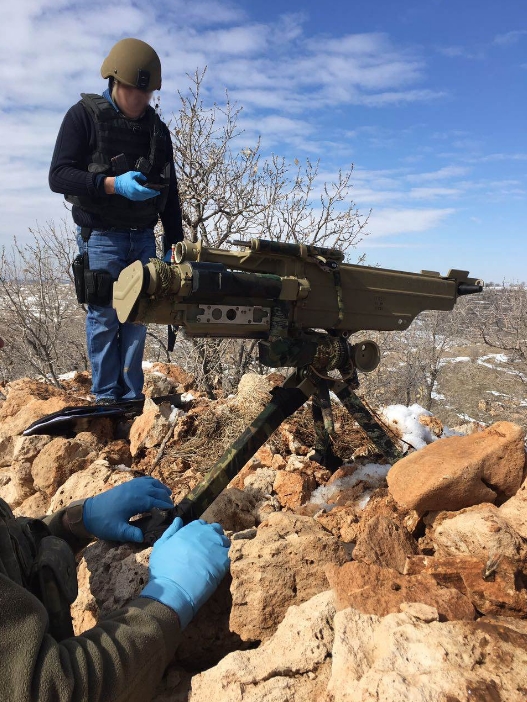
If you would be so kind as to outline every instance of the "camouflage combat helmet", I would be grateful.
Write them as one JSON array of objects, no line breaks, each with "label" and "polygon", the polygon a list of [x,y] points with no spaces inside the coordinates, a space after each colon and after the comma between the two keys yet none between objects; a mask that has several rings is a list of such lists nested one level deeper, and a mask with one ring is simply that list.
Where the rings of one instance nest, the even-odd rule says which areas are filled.
[{"label": "camouflage combat helmet", "polygon": [[125,38],[116,43],[112,48],[101,66],[101,74],[103,78],[113,78],[126,85],[146,91],[160,90],[161,86],[161,63],[158,55],[150,45],[138,39],[132,38]]}]

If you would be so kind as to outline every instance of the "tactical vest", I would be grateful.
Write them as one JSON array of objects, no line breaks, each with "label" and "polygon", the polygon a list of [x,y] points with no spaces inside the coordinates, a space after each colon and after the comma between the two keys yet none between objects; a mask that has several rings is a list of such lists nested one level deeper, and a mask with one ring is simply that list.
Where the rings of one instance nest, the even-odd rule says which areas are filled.
[{"label": "tactical vest", "polygon": [[0,498],[0,573],[26,589],[38,598],[46,608],[49,619],[49,633],[58,641],[73,636],[73,630],[69,605],[76,599],[78,590],[75,559],[73,553],[65,541],[50,534],[49,528],[42,520],[27,518],[15,518],[8,504]]},{"label": "tactical vest", "polygon": [[166,141],[166,133],[160,118],[152,107],[148,105],[145,116],[138,120],[127,119],[110,104],[107,99],[99,95],[81,93],[81,103],[93,119],[96,132],[96,142],[95,151],[91,154],[88,172],[110,176],[117,176],[131,170],[143,173],[150,182],[165,186],[159,196],[143,201],[132,201],[119,195],[105,196],[79,196],[65,195],[66,200],[89,213],[99,215],[106,226],[129,228],[141,228],[155,225],[159,212],[163,211],[167,199],[170,176],[170,162],[166,161],[167,146]]}]

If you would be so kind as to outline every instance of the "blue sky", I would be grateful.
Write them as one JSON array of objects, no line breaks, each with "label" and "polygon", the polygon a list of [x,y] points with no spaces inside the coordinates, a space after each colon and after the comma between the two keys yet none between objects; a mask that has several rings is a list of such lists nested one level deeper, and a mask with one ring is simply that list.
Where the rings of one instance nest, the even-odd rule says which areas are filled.
[{"label": "blue sky", "polygon": [[4,140],[0,186],[0,244],[9,245],[14,235],[24,240],[29,228],[70,217],[59,196],[47,190],[47,169],[62,116],[81,92],[102,91],[99,66],[112,44],[123,36],[137,36],[153,44],[163,60],[162,106],[165,116],[177,107],[177,88],[185,91],[189,83],[186,74],[207,66],[207,98],[221,100],[225,89],[243,108],[241,122],[248,146],[261,134],[263,152],[283,155],[290,159],[320,159],[320,170],[329,181],[337,170],[354,164],[353,200],[362,213],[372,212],[359,253],[366,253],[368,263],[404,270],[461,268],[487,280],[527,280],[526,222],[527,152],[525,141],[527,62],[527,3],[523,0],[399,0],[361,0],[281,3],[276,1],[152,0],[148,3],[65,0],[20,0],[3,9],[3,35],[0,50],[3,89],[0,99],[0,123]]}]

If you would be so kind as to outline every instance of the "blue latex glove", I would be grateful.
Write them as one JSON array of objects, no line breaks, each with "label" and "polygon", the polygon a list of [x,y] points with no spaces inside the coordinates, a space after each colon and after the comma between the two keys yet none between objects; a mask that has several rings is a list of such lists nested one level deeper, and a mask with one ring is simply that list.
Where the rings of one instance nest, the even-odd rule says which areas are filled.
[{"label": "blue latex glove", "polygon": [[171,263],[172,251],[173,250],[169,249],[163,258],[163,261],[167,263]]},{"label": "blue latex glove", "polygon": [[121,175],[115,177],[114,188],[115,186],[115,193],[133,201],[143,201],[159,195],[159,191],[143,187],[142,183],[146,182],[147,179],[145,175],[138,171],[129,171]]},{"label": "blue latex glove", "polygon": [[177,517],[172,524],[154,545],[149,562],[150,579],[140,596],[154,599],[173,609],[178,615],[182,630],[186,627],[198,610],[212,595],[227,572],[229,567],[228,551],[230,543],[219,524],[209,524],[202,520],[194,521],[184,527],[181,519]]},{"label": "blue latex glove", "polygon": [[143,534],[140,529],[128,523],[129,518],[137,514],[150,511],[154,507],[162,509],[169,509],[173,507],[170,489],[158,480],[150,477],[139,477],[86,500],[83,507],[83,522],[86,530],[98,538],[107,540],[143,542]]}]

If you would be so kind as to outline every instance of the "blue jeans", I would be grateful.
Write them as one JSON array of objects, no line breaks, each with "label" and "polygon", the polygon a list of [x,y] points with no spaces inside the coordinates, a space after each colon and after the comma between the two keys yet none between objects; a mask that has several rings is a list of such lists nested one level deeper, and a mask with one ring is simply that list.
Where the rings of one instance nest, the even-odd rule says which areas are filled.
[{"label": "blue jeans", "polygon": [[[144,397],[142,392],[144,380],[142,364],[146,333],[146,327],[140,324],[120,323],[112,306],[89,305],[86,323],[87,349],[92,369],[92,391],[98,400],[104,398],[126,401]],[[93,231],[88,242],[88,253],[90,270],[106,270],[116,280],[123,269],[135,261],[140,260],[145,264],[156,255],[155,237],[152,229]],[[78,227],[77,241],[81,254],[86,250]]]}]

